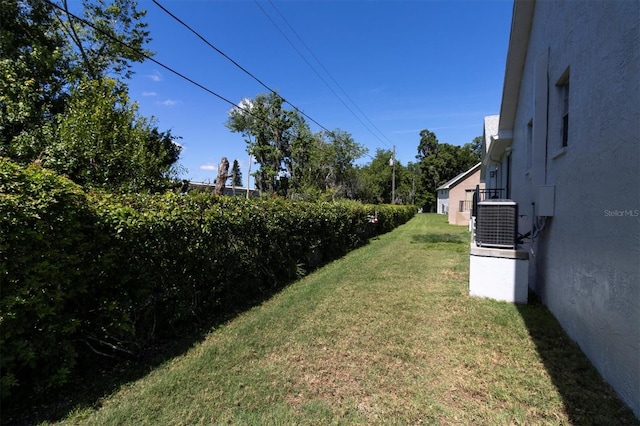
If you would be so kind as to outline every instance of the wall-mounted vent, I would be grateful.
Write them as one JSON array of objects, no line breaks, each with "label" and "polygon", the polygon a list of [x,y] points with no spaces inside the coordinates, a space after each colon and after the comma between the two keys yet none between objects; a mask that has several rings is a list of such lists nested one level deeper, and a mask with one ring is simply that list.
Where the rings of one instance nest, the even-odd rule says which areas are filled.
[{"label": "wall-mounted vent", "polygon": [[475,238],[476,244],[481,247],[485,247],[508,248],[515,249],[517,242],[517,223],[518,219],[517,204],[511,200],[499,199],[482,201],[478,203],[477,210]]}]

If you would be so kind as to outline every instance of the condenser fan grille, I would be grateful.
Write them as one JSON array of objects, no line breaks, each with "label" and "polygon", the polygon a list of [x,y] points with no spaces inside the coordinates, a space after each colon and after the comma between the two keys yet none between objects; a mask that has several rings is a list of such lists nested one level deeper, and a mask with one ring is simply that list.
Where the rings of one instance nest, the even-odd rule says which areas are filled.
[{"label": "condenser fan grille", "polygon": [[476,245],[485,247],[515,248],[517,241],[517,204],[510,200],[492,200],[478,203],[478,208],[476,222]]}]

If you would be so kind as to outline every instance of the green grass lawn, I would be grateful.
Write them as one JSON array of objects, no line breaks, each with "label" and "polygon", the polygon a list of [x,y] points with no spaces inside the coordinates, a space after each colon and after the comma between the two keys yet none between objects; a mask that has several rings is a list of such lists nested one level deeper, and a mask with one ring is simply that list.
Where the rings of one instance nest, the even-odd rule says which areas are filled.
[{"label": "green grass lawn", "polygon": [[98,408],[77,408],[62,422],[74,424],[248,424],[253,425],[394,424],[637,424],[637,420],[615,395],[542,305],[533,303],[522,306],[468,297],[469,235],[465,227],[447,226],[444,216],[422,214],[408,223],[291,285],[276,296],[214,330],[184,354],[171,359],[141,379],[122,386],[118,391],[98,402]]}]

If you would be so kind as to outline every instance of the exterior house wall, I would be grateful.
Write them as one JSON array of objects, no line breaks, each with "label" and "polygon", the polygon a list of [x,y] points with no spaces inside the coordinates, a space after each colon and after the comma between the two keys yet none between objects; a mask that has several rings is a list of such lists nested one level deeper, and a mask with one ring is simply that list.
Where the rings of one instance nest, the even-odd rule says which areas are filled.
[{"label": "exterior house wall", "polygon": [[477,185],[480,185],[480,189],[484,189],[484,184],[480,184],[480,167],[478,170],[454,186],[449,191],[449,214],[448,216],[449,224],[462,225],[468,226],[469,223],[470,215],[470,210],[460,212],[459,206],[460,202],[465,200],[467,196],[466,190],[475,189]]},{"label": "exterior house wall", "polygon": [[[507,181],[506,171],[511,161],[510,198],[518,202],[520,214],[526,216],[522,222],[531,229],[533,222],[546,223],[532,247],[534,253],[529,266],[529,283],[558,320],[570,337],[576,341],[598,370],[636,414],[640,416],[640,80],[640,1],[577,2],[573,1],[536,1],[519,92],[503,94],[503,109],[506,97],[517,97],[511,146],[501,154],[496,183],[492,182],[486,170],[487,188]],[[545,220],[534,218],[542,200],[537,196],[539,186],[555,186],[553,216]],[[562,84],[569,79],[569,108],[568,145],[562,148],[563,110]]]},{"label": "exterior house wall", "polygon": [[449,190],[445,189],[441,189],[437,191],[437,214],[447,214],[449,211]]}]

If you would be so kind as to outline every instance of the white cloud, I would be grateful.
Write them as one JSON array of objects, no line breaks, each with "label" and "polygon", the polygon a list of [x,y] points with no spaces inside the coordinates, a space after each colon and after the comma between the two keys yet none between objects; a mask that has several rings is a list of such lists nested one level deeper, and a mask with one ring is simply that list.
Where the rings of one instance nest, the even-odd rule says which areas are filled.
[{"label": "white cloud", "polygon": [[152,74],[148,74],[147,77],[151,79],[151,80],[155,82],[158,82],[162,81],[162,77],[159,71],[155,70]]},{"label": "white cloud", "polygon": [[217,166],[213,164],[209,163],[206,163],[199,166],[199,168],[200,170],[215,171],[217,170]]},{"label": "white cloud", "polygon": [[251,99],[247,98],[243,98],[237,105],[238,106],[233,107],[228,111],[228,115],[231,116],[231,114],[235,112],[239,112],[241,113],[250,111],[253,107],[253,103]]},{"label": "white cloud", "polygon": [[168,100],[165,100],[157,103],[164,106],[173,106],[177,104],[179,102],[171,99],[166,99]]},{"label": "white cloud", "polygon": [[155,92],[144,92],[143,91],[142,96],[146,97],[150,97],[157,96],[157,93]]}]

